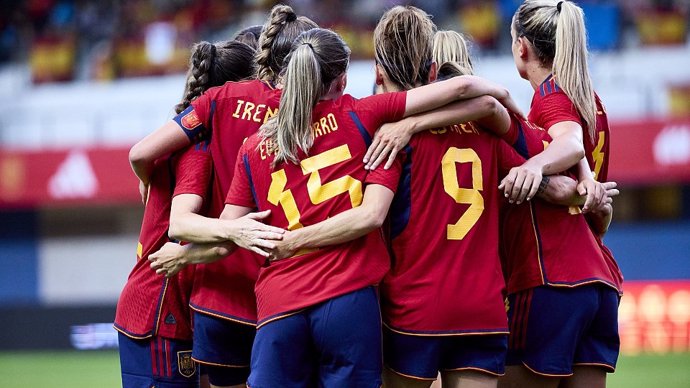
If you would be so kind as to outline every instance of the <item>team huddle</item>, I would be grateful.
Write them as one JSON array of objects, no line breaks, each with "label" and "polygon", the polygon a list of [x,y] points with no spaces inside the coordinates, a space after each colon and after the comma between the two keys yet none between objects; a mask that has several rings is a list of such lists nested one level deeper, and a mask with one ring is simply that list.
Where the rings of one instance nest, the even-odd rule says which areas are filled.
[{"label": "team huddle", "polygon": [[604,106],[593,90],[587,66],[586,33],[581,9],[571,1],[526,0],[514,14],[510,28],[516,69],[535,89],[529,114],[525,117],[504,87],[476,76],[464,37],[452,31],[438,31],[428,14],[412,6],[397,6],[384,13],[374,32],[376,85],[373,96],[358,99],[344,93],[351,51],[340,36],[283,5],[274,6],[265,25],[246,28],[231,41],[197,44],[193,49],[183,99],[175,108],[177,116],[132,147],[129,160],[138,179],[145,208],[135,266],[119,299],[116,315],[123,387],[343,387],[429,387],[440,373],[443,387],[603,387],[618,358],[617,308],[622,292],[622,276],[612,255],[601,240],[611,220],[616,184],[608,182],[609,130]]}]

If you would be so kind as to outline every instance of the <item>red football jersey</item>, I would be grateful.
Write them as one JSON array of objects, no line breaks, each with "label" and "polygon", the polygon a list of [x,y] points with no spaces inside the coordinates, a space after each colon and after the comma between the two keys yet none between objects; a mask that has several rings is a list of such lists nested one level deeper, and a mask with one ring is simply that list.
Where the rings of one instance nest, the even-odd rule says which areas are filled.
[{"label": "red football jersey", "polygon": [[[602,252],[583,215],[578,208],[568,208],[550,204],[537,198],[521,205],[504,206],[502,231],[504,270],[506,275],[508,292],[512,293],[541,285],[562,286],[574,286],[595,282],[599,282],[615,287],[616,281]],[[569,108],[564,111],[557,103],[564,94],[550,76],[540,87],[534,97],[531,111],[529,115],[530,121],[544,128],[548,128],[556,123],[564,121],[580,121],[578,115],[576,120]],[[552,112],[561,112],[557,116]]]},{"label": "red football jersey", "polygon": [[403,174],[390,215],[393,258],[393,264],[381,287],[383,319],[390,328],[404,333],[429,335],[509,333],[502,292],[504,285],[499,256],[499,208],[503,197],[498,188],[499,180],[512,168],[523,164],[526,160],[505,142],[479,129],[472,122],[424,132],[413,137],[406,149],[406,158],[403,164]]},{"label": "red football jersey", "polygon": [[[221,86],[209,89],[201,96],[192,102],[191,107],[174,118],[192,141],[209,140],[215,171],[211,196],[209,216],[218,217],[223,210],[225,196],[233,180],[234,170],[238,151],[246,138],[255,133],[262,124],[276,113],[280,97],[280,91],[274,89],[267,83],[257,80],[238,82],[229,82]],[[200,312],[242,323],[256,324],[256,301],[254,293],[254,286],[261,261],[258,256],[249,251],[240,249],[236,251],[227,258],[214,263],[197,266],[191,303],[191,307]]]},{"label": "red football jersey", "polygon": [[[314,143],[308,155],[300,154],[300,164],[284,163],[272,168],[276,144],[261,138],[257,135],[250,137],[242,148],[235,172],[236,176],[227,197],[226,203],[272,211],[267,223],[291,230],[316,223],[361,204],[365,184],[381,184],[395,191],[400,173],[399,168],[366,172],[362,161],[374,132],[383,123],[400,119],[405,109],[405,92],[378,95],[358,100],[348,95],[336,100],[321,101],[313,110],[313,125]],[[261,268],[256,287],[259,325],[283,317],[295,311],[367,286],[378,284],[389,268],[390,260],[380,229],[351,242],[299,253],[295,257],[276,262]]]},{"label": "red football jersey", "polygon": [[[149,197],[145,209],[137,250],[137,261],[120,296],[116,311],[115,328],[127,336],[134,338],[145,338],[157,335],[172,339],[189,340],[192,335],[188,303],[190,298],[195,267],[189,266],[173,277],[167,278],[157,274],[150,267],[148,256],[158,250],[169,240],[168,233],[171,199],[178,190],[203,195],[210,181],[211,169],[211,159],[206,147],[202,143],[189,148],[180,155],[158,160],[151,178]],[[195,187],[202,187],[201,192]]]}]

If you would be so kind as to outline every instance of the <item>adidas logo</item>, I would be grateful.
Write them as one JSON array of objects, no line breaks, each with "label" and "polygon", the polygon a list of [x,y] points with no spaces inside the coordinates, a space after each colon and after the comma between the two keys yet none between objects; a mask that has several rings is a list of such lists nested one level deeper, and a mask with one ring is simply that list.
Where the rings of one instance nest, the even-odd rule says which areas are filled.
[{"label": "adidas logo", "polygon": [[98,182],[90,161],[85,152],[81,151],[72,151],[67,157],[58,167],[57,171],[50,179],[48,183],[48,191],[53,198],[60,199],[85,198],[89,198],[94,196],[98,189]]}]

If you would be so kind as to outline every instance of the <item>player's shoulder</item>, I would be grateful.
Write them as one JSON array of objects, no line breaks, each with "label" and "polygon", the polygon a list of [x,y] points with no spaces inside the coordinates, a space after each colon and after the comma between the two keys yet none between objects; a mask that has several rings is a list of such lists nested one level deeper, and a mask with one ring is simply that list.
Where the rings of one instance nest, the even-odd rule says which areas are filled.
[{"label": "player's shoulder", "polygon": [[229,81],[222,85],[210,88],[206,91],[207,95],[217,98],[228,98],[251,95],[260,95],[264,94],[268,96],[273,95],[279,95],[279,91],[273,87],[270,83],[256,79],[251,80],[239,81]]}]

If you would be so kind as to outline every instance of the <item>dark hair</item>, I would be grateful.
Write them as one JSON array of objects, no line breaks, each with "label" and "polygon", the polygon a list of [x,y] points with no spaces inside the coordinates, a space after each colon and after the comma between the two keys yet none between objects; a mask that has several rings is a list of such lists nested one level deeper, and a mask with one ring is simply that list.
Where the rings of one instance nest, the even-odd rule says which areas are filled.
[{"label": "dark hair", "polygon": [[258,43],[259,39],[262,29],[262,25],[255,25],[246,28],[238,32],[233,39],[234,40],[239,42],[244,43],[251,47],[255,50],[258,50]]},{"label": "dark hair", "polygon": [[193,47],[187,79],[182,101],[175,106],[175,112],[179,113],[186,109],[193,100],[209,88],[221,85],[228,81],[238,81],[253,78],[256,73],[256,65],[254,61],[255,50],[243,43],[235,41],[226,41],[213,44],[203,41]]},{"label": "dark hair", "polygon": [[308,18],[303,16],[298,17],[292,8],[286,5],[276,5],[271,11],[269,18],[264,26],[259,39],[259,50],[256,57],[256,62],[258,66],[258,79],[269,81],[274,81],[282,69],[284,60],[290,51],[293,43],[299,34],[313,28],[318,28],[317,24]]}]

